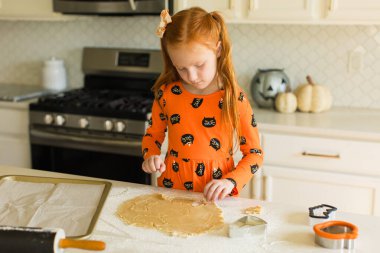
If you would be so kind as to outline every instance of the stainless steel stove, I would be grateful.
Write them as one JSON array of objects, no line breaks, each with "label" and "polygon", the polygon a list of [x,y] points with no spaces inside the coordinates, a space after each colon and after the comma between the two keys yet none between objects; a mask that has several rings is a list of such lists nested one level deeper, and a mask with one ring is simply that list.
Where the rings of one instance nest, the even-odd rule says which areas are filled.
[{"label": "stainless steel stove", "polygon": [[84,48],[83,53],[82,66],[84,74],[84,87],[40,98],[38,102],[30,104],[30,136],[33,168],[89,176],[140,183],[150,183],[150,177],[141,171],[141,142],[147,123],[153,101],[153,95],[150,89],[162,70],[162,58],[160,50],[147,50],[104,48]]}]

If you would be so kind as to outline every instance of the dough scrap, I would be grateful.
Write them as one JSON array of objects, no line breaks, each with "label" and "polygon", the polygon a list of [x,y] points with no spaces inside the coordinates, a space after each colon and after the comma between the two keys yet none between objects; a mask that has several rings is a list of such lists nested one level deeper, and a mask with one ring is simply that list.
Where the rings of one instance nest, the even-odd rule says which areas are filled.
[{"label": "dough scrap", "polygon": [[198,205],[192,205],[197,200],[186,198],[171,198],[162,194],[150,194],[148,195],[142,195],[122,203],[119,206],[116,213],[125,223],[136,226],[148,228],[154,228],[171,235],[184,236],[184,237],[188,236],[197,235],[222,228],[224,225],[222,210],[213,203],[205,203]]},{"label": "dough scrap", "polygon": [[247,214],[252,214],[250,215],[259,214],[261,213],[261,206],[253,206],[255,207],[251,207],[244,209],[244,213]]}]

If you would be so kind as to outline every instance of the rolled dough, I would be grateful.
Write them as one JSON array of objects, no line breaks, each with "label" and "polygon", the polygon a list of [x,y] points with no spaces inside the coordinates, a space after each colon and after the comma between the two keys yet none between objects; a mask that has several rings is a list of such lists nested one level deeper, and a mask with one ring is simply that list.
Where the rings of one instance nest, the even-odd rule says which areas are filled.
[{"label": "rolled dough", "polygon": [[118,207],[117,214],[121,220],[128,224],[141,227],[152,228],[165,232],[171,235],[185,236],[197,235],[221,228],[223,227],[224,223],[222,212],[222,210],[213,203],[203,202],[201,204],[195,205],[194,204],[196,200],[187,198],[169,198],[168,196],[160,194],[151,194],[149,195],[143,195],[127,201],[123,203]]}]

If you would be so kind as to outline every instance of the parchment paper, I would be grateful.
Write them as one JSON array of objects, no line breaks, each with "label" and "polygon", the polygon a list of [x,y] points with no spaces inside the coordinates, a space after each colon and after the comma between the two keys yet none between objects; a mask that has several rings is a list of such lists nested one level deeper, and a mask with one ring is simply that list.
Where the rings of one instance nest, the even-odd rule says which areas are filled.
[{"label": "parchment paper", "polygon": [[66,236],[80,236],[86,234],[92,218],[96,210],[105,185],[76,184],[64,183],[53,184],[51,183],[37,183],[2,180],[0,183],[0,225],[60,228],[64,229]]}]

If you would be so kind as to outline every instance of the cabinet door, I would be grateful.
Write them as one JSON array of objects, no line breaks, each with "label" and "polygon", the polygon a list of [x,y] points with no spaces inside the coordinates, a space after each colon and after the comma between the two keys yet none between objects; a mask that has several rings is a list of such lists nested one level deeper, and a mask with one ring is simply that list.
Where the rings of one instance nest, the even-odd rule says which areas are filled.
[{"label": "cabinet door", "polygon": [[330,23],[342,23],[347,24],[351,23],[354,24],[358,24],[362,23],[365,24],[380,23],[380,0],[360,0],[362,1],[354,0],[329,0],[328,6],[325,9],[325,20]]},{"label": "cabinet door", "polygon": [[209,12],[213,11],[217,11],[221,12],[226,19],[232,19],[240,17],[242,12],[241,11],[241,6],[242,0],[206,0],[208,1],[200,0],[178,0],[174,1],[174,8],[175,12],[192,7],[193,7],[197,6],[202,8]]},{"label": "cabinet door", "polygon": [[270,166],[265,166],[263,171],[264,175],[264,192],[265,200],[286,203],[290,203],[305,206],[305,214],[309,207],[321,204],[329,204],[337,207],[339,211],[343,211],[369,215],[380,215],[380,179],[375,177],[368,177],[346,174],[321,172],[312,170],[292,169],[284,167]]},{"label": "cabinet door", "polygon": [[30,160],[30,147],[28,139],[14,138],[8,138],[0,135],[0,164],[25,168],[30,168],[31,163]]},{"label": "cabinet door", "polygon": [[27,19],[25,20],[41,19],[41,20],[58,18],[62,16],[61,14],[53,12],[52,1],[53,0],[0,0],[0,19]]},{"label": "cabinet door", "polygon": [[30,167],[30,148],[28,132],[28,107],[23,108],[0,108],[0,119],[2,119],[0,126],[0,164],[4,165],[8,165],[22,167]]},{"label": "cabinet door", "polygon": [[0,135],[10,136],[9,135],[20,137],[27,137],[29,132],[28,126],[29,124],[28,116],[29,117],[27,108],[1,108],[0,106],[0,118],[2,121],[0,125]]},{"label": "cabinet door", "polygon": [[316,6],[313,4],[312,0],[248,0],[248,19],[255,22],[272,23],[284,22],[288,23],[304,21],[308,21],[312,20],[316,16],[318,16],[315,9]]}]

